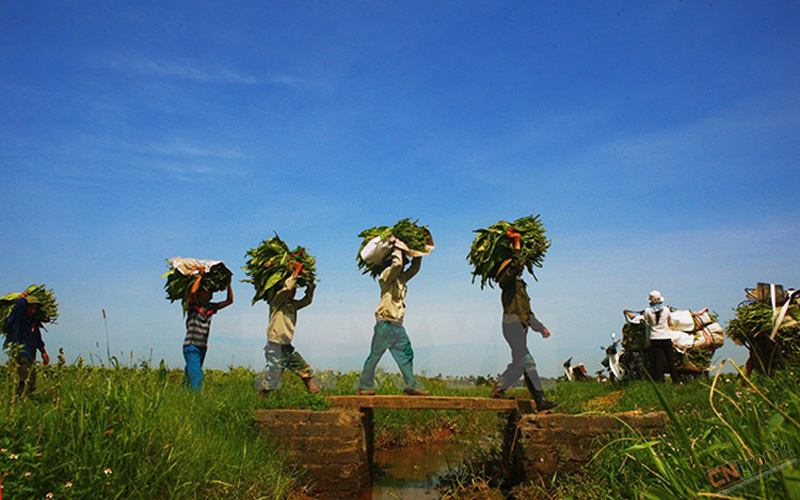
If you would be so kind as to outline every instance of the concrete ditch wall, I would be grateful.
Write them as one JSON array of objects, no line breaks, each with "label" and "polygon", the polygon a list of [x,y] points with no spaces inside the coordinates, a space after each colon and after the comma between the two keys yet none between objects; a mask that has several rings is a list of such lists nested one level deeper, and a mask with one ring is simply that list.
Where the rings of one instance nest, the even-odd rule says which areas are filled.
[{"label": "concrete ditch wall", "polygon": [[654,434],[664,430],[668,418],[664,411],[645,414],[587,415],[535,414],[523,416],[519,424],[514,455],[517,462],[516,472],[526,480],[549,479],[557,469],[566,472],[575,472],[585,465],[600,448],[622,430],[629,426],[644,434]]},{"label": "concrete ditch wall", "polygon": [[259,410],[255,412],[255,425],[273,439],[279,446],[283,446],[300,467],[306,471],[305,480],[314,486],[314,491],[322,494],[326,498],[352,498],[371,485],[370,472],[370,456],[363,418],[363,414],[357,410],[347,409],[325,411],[303,410]]}]

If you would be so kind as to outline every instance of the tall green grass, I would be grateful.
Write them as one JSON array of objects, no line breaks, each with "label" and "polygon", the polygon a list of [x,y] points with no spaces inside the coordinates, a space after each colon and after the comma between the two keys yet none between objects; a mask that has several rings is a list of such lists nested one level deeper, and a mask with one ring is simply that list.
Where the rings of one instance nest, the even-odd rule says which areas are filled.
[{"label": "tall green grass", "polygon": [[797,463],[726,495],[716,495],[707,475],[709,470],[733,460],[745,461],[783,443],[800,455],[800,396],[797,392],[797,367],[777,373],[774,377],[747,378],[741,373],[719,375],[715,378],[694,380],[681,385],[657,384],[645,380],[619,385],[595,383],[563,383],[549,396],[559,403],[557,411],[568,413],[613,413],[625,411],[666,411],[667,425],[664,432],[657,435],[644,435],[633,429],[626,429],[599,450],[582,472],[571,474],[558,473],[544,482],[532,481],[514,486],[503,480],[499,444],[489,448],[476,446],[470,461],[447,478],[442,489],[445,498],[478,498],[499,494],[514,499],[688,499],[692,498],[800,499],[800,467]]},{"label": "tall green grass", "polygon": [[252,389],[252,376],[244,371],[233,370],[223,374],[209,373],[204,390],[198,395],[181,386],[182,371],[176,370],[140,368],[106,368],[66,366],[44,367],[38,368],[38,389],[32,396],[12,402],[16,376],[5,366],[0,381],[0,468],[4,498],[123,498],[127,499],[238,498],[283,498],[297,484],[297,474],[274,446],[254,429],[252,413],[258,398]]}]

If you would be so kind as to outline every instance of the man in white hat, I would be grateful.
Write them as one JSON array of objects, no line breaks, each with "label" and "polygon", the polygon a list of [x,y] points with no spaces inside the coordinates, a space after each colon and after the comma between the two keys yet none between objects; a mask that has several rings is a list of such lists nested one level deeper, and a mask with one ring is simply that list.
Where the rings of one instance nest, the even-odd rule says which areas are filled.
[{"label": "man in white hat", "polygon": [[648,298],[649,307],[645,309],[643,314],[647,330],[647,337],[650,342],[650,355],[649,372],[655,382],[664,382],[664,371],[669,373],[673,383],[677,383],[678,379],[673,358],[673,334],[669,327],[670,309],[664,306],[664,298],[658,290],[654,290],[649,293]]}]

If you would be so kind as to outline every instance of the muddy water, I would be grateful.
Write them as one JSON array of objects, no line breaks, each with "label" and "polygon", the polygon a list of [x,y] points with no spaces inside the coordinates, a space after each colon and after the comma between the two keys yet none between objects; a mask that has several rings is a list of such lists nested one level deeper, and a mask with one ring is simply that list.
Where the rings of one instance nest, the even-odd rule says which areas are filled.
[{"label": "muddy water", "polygon": [[436,499],[440,497],[436,489],[441,475],[460,464],[466,453],[466,444],[457,442],[442,443],[410,446],[374,451],[374,462],[384,473],[374,478],[372,490],[366,493],[358,500],[423,500]]}]

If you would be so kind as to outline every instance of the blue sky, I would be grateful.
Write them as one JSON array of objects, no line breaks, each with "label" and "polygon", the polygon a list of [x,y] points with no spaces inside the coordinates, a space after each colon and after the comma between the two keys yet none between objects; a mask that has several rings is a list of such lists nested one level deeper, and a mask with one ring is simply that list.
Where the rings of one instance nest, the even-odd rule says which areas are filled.
[{"label": "blue sky", "polygon": [[[378,285],[357,272],[354,260],[360,230],[411,216],[430,226],[438,245],[410,285],[406,325],[416,351],[418,372],[456,374],[501,372],[510,356],[500,333],[499,291],[472,286],[465,257],[476,228],[530,214],[540,214],[553,244],[531,290],[535,312],[554,333],[548,341],[532,335],[528,343],[544,375],[555,376],[568,356],[596,370],[609,334],[620,329],[623,308],[642,308],[649,290],[659,288],[673,307],[717,310],[724,324],[747,288],[760,280],[798,287],[800,145],[800,5],[796,2],[371,2],[31,2],[5,2],[0,11],[0,202],[6,220],[0,227],[0,292],[19,291],[31,283],[47,283],[59,296],[61,319],[45,336],[51,354],[63,345],[69,359],[106,352],[102,309],[107,310],[112,352],[182,366],[183,322],[179,306],[163,298],[165,258],[180,256],[224,260],[235,272],[235,304],[215,317],[206,366],[262,366],[267,306],[250,307],[251,285],[239,282],[245,252],[276,231],[291,245],[305,245],[317,258],[321,280],[313,306],[301,312],[295,345],[316,368],[358,369],[367,355]],[[742,361],[746,352],[728,344],[718,353]]]}]

